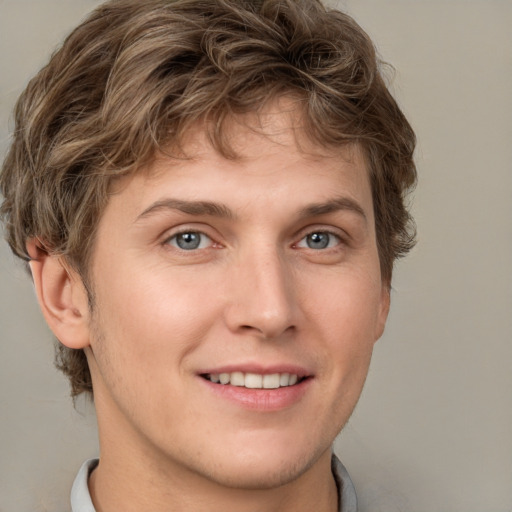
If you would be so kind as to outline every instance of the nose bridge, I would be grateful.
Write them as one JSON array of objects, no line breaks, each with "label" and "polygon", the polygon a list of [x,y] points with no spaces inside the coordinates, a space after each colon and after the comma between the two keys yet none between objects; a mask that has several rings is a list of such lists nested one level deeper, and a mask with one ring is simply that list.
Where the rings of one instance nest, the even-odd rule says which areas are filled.
[{"label": "nose bridge", "polygon": [[292,271],[289,267],[276,246],[265,242],[252,250],[240,255],[236,265],[236,269],[232,284],[232,297],[229,314],[230,327],[234,330],[252,330],[267,338],[272,338],[278,336],[290,328],[294,327],[296,307],[295,290]]}]

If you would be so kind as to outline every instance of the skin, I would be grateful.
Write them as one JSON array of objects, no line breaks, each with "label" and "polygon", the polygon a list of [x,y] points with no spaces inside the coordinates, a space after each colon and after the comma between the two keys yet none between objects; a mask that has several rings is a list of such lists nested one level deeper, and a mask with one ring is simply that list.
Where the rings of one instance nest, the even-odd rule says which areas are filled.
[{"label": "skin", "polygon": [[[113,194],[99,223],[91,270],[95,306],[90,313],[82,281],[58,257],[45,254],[32,244],[38,259],[31,264],[38,295],[47,320],[61,342],[73,348],[85,348],[92,374],[100,437],[101,461],[89,480],[90,490],[97,512],[118,510],[271,511],[337,511],[336,487],[330,471],[331,444],[356,406],[367,372],[374,343],[382,335],[389,307],[389,287],[381,278],[368,173],[357,145],[331,153],[305,140],[296,117],[280,109],[268,109],[257,118],[265,136],[250,129],[251,121],[232,124],[233,145],[241,157],[227,161],[209,145],[200,126],[190,133],[184,148],[193,159],[175,161],[161,154],[148,169],[124,180]],[[263,401],[246,403],[221,396],[199,373],[228,365],[233,368],[255,366],[264,372],[281,364],[300,368],[308,377],[300,396],[269,409],[270,391]],[[200,247],[190,250],[180,249],[183,231],[200,238]],[[182,202],[214,202],[218,210],[193,211]],[[329,243],[324,249],[310,243],[319,235]]]}]

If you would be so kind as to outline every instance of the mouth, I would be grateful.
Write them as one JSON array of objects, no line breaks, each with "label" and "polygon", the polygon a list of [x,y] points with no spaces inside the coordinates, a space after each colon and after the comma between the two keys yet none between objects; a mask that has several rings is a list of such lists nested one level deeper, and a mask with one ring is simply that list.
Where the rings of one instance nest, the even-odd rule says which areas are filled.
[{"label": "mouth", "polygon": [[295,386],[309,378],[306,376],[302,376],[292,373],[282,373],[260,374],[256,373],[235,371],[236,372],[209,373],[199,375],[212,383],[227,386],[232,386],[241,387],[249,389],[274,389]]}]

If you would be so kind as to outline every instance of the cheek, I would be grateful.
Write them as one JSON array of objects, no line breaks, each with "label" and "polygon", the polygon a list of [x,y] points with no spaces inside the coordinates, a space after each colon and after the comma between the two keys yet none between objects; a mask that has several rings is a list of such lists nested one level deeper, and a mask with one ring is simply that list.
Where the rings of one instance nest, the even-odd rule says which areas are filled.
[{"label": "cheek", "polygon": [[331,385],[338,388],[337,393],[350,394],[357,398],[364,382],[367,372],[381,318],[381,286],[368,274],[351,273],[325,282],[323,287],[318,286],[314,295],[310,297],[309,316],[311,320],[312,335],[321,333],[324,342],[318,348],[319,357],[328,363],[325,371],[330,375]]},{"label": "cheek", "polygon": [[364,349],[363,345],[372,345],[376,341],[375,334],[381,319],[381,310],[382,286],[378,278],[378,273],[356,271],[352,272],[341,272],[337,274],[327,275],[319,282],[312,279],[304,283],[304,290],[310,291],[304,294],[308,304],[307,308],[311,323],[315,323],[318,328],[330,331],[335,342],[354,346],[355,349],[359,348]]},{"label": "cheek", "polygon": [[96,321],[102,340],[97,357],[105,357],[112,365],[112,369],[129,369],[130,377],[147,379],[149,375],[156,376],[159,371],[165,372],[168,381],[170,368],[174,367],[199,345],[219,313],[215,311],[216,303],[213,297],[207,297],[208,287],[198,300],[197,288],[201,283],[191,282],[190,277],[166,276],[166,272],[133,272],[129,280],[120,278],[121,272],[112,272],[96,289],[97,301],[97,310],[101,312]]},{"label": "cheek", "polygon": [[[144,403],[144,417],[157,418],[170,424],[173,415],[185,402],[181,379],[186,368],[188,354],[192,353],[201,342],[210,326],[215,314],[198,304],[197,293],[193,293],[194,286],[182,286],[181,282],[151,278],[140,273],[137,278],[132,277],[129,284],[111,275],[112,279],[106,280],[97,289],[97,314],[93,319],[92,335],[96,339],[91,343],[97,375],[95,382],[103,399],[112,400],[123,414],[136,422],[142,421],[137,412]],[[205,299],[205,305],[214,303]]]}]

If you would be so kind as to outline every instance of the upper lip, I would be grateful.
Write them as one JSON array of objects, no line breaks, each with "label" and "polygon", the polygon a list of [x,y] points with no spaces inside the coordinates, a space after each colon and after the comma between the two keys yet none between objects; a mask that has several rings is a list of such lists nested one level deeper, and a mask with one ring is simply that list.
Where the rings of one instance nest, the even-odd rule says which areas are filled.
[{"label": "upper lip", "polygon": [[211,367],[198,371],[198,375],[210,374],[231,373],[236,372],[260,374],[264,375],[273,374],[280,374],[284,373],[295,374],[300,378],[305,377],[311,377],[312,373],[302,366],[291,364],[283,364],[263,365],[255,363],[246,363],[242,364],[228,364],[220,366]]}]

